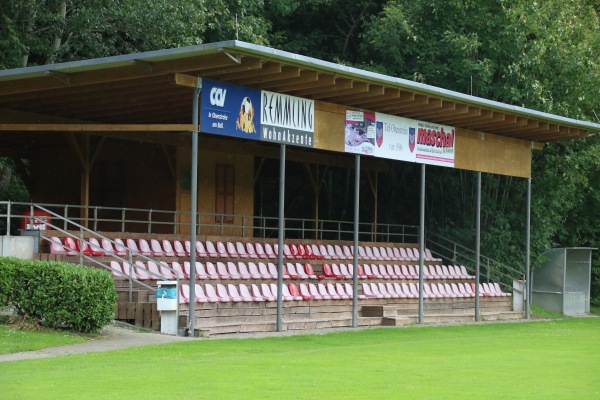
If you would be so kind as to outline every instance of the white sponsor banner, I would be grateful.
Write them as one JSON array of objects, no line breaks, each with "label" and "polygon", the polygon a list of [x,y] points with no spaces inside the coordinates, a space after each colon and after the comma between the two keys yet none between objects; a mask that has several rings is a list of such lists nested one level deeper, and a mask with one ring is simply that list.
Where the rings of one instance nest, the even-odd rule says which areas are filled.
[{"label": "white sponsor banner", "polygon": [[453,127],[379,113],[368,113],[347,110],[346,114],[345,133],[345,152],[362,154],[391,159],[433,165],[453,167],[455,154],[454,141],[455,131]]},{"label": "white sponsor banner", "polygon": [[314,101],[278,93],[266,91],[261,91],[261,132],[260,139],[268,141],[307,147],[313,147],[314,143]]}]

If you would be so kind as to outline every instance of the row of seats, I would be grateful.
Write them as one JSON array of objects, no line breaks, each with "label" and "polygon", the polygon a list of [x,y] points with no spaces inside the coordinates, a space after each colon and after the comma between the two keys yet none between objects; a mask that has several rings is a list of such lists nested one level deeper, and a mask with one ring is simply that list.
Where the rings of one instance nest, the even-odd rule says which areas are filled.
[{"label": "row of seats", "polygon": [[[196,279],[276,279],[278,275],[277,267],[274,263],[252,262],[226,262],[207,263],[196,262]],[[140,280],[174,279],[178,276],[183,279],[189,279],[191,270],[189,261],[184,262],[182,266],[179,262],[161,263],[136,261],[133,269],[127,262],[120,263],[112,260],[110,264],[115,279],[126,279],[124,275]],[[283,267],[283,278],[288,279],[352,279],[352,274],[353,264],[322,264],[323,274],[317,275],[309,263],[286,263]],[[362,279],[419,279],[419,266],[363,264],[358,266],[358,276]],[[473,279],[464,266],[437,266],[424,266],[424,279]]]},{"label": "row of seats", "polygon": [[[362,289],[363,295],[367,298],[419,298],[418,285],[413,283],[362,283]],[[423,288],[423,294],[424,298],[452,298],[475,297],[475,283],[424,283]],[[484,283],[479,285],[479,295],[484,296],[503,297],[512,295],[502,291],[498,283]]]},{"label": "row of seats", "polygon": [[[111,241],[104,238],[100,240],[93,238],[88,239],[90,244],[65,236],[62,242],[58,237],[52,236],[50,252],[56,254],[74,255],[82,252],[90,256],[113,255],[125,256],[130,250],[147,256],[162,257],[185,257],[190,255],[191,248],[190,241],[149,240],[141,239],[136,240],[115,238],[116,247]],[[235,242],[226,242],[196,241],[196,254],[200,257],[274,259],[278,258],[278,245],[269,243]],[[353,260],[353,247],[344,245],[284,244],[283,254],[286,259],[321,260]],[[358,258],[362,260],[377,261],[419,261],[419,250],[415,248],[372,246],[358,246]],[[425,249],[424,255],[427,262],[437,262],[442,260],[434,257],[429,249]]]},{"label": "row of seats", "polygon": [[[273,301],[277,300],[277,284],[240,284],[215,284],[195,285],[195,302],[200,303],[225,302],[252,302]],[[353,299],[353,287],[348,283],[338,283],[298,284],[291,283],[282,286],[282,297],[284,301]],[[379,283],[362,283],[362,294],[356,295],[360,299],[419,298],[419,293],[417,284]],[[458,284],[424,283],[423,288],[424,298],[470,298],[475,297],[474,284]],[[480,296],[491,296],[498,297],[511,296],[511,294],[502,292],[498,283],[482,283],[480,287]],[[184,283],[180,288],[179,303],[190,303],[190,286]]]}]

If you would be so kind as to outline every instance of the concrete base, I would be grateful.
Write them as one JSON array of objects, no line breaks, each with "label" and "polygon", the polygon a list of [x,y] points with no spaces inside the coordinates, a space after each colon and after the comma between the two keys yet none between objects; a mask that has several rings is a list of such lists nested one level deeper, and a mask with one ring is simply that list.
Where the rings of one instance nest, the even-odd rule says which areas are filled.
[{"label": "concrete base", "polygon": [[524,284],[523,280],[513,280],[513,311],[518,312],[523,312],[524,308],[524,298],[525,300],[524,291]]},{"label": "concrete base", "polygon": [[33,259],[34,249],[34,238],[30,236],[0,236],[0,255],[4,257],[14,257],[24,259]]}]

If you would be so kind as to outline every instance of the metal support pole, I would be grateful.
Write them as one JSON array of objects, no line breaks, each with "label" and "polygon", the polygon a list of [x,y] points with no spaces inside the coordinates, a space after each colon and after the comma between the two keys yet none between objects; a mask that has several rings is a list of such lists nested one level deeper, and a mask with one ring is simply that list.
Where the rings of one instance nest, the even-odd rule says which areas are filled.
[{"label": "metal support pole", "polygon": [[524,286],[526,319],[529,320],[530,318],[530,287],[531,289],[530,280],[530,230],[531,208],[531,178],[527,178],[527,201],[526,224],[526,277],[526,281]]},{"label": "metal support pole", "polygon": [[284,215],[285,185],[285,167],[286,145],[281,143],[280,152],[280,168],[279,191],[278,239],[278,266],[277,289],[277,320],[276,327],[278,332],[282,332],[282,304],[283,266],[283,249],[284,245],[283,243],[285,226]]},{"label": "metal support pole", "polygon": [[357,317],[358,313],[358,307],[357,303],[358,295],[358,250],[359,228],[359,206],[360,184],[360,156],[358,153],[355,157],[355,176],[354,199],[354,228],[353,237],[354,241],[353,246],[353,289],[352,312],[352,327],[354,328],[358,327]]},{"label": "metal support pole", "polygon": [[10,231],[11,213],[11,201],[9,200],[7,204],[7,213],[6,222],[7,232],[7,236],[9,236],[11,235]]},{"label": "metal support pole", "polygon": [[479,289],[480,275],[480,232],[481,228],[480,224],[481,216],[481,172],[477,172],[477,192],[476,215],[476,260],[475,271],[475,321],[480,321],[480,293]]},{"label": "metal support pole", "polygon": [[419,239],[419,244],[420,248],[419,255],[419,296],[418,323],[423,325],[424,321],[423,313],[424,309],[424,296],[423,292],[424,286],[424,249],[425,243],[424,239],[425,221],[425,184],[426,164],[421,164],[421,177],[420,200],[420,216]]},{"label": "metal support pole", "polygon": [[198,179],[197,175],[198,169],[198,141],[199,119],[199,102],[200,88],[196,87],[193,93],[193,108],[192,112],[195,129],[192,133],[191,191],[190,230],[190,281],[188,323],[189,335],[194,337],[195,333],[195,286],[196,268],[195,264],[196,260],[196,236],[197,214],[197,202],[198,190],[197,183]]}]

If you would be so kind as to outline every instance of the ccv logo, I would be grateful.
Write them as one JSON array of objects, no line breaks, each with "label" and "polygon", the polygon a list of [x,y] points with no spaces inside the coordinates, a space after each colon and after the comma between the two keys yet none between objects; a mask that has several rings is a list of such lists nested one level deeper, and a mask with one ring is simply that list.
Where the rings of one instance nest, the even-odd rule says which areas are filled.
[{"label": "ccv logo", "polygon": [[210,101],[211,105],[217,106],[219,107],[223,107],[225,103],[226,94],[227,90],[221,88],[213,87],[210,92]]}]

